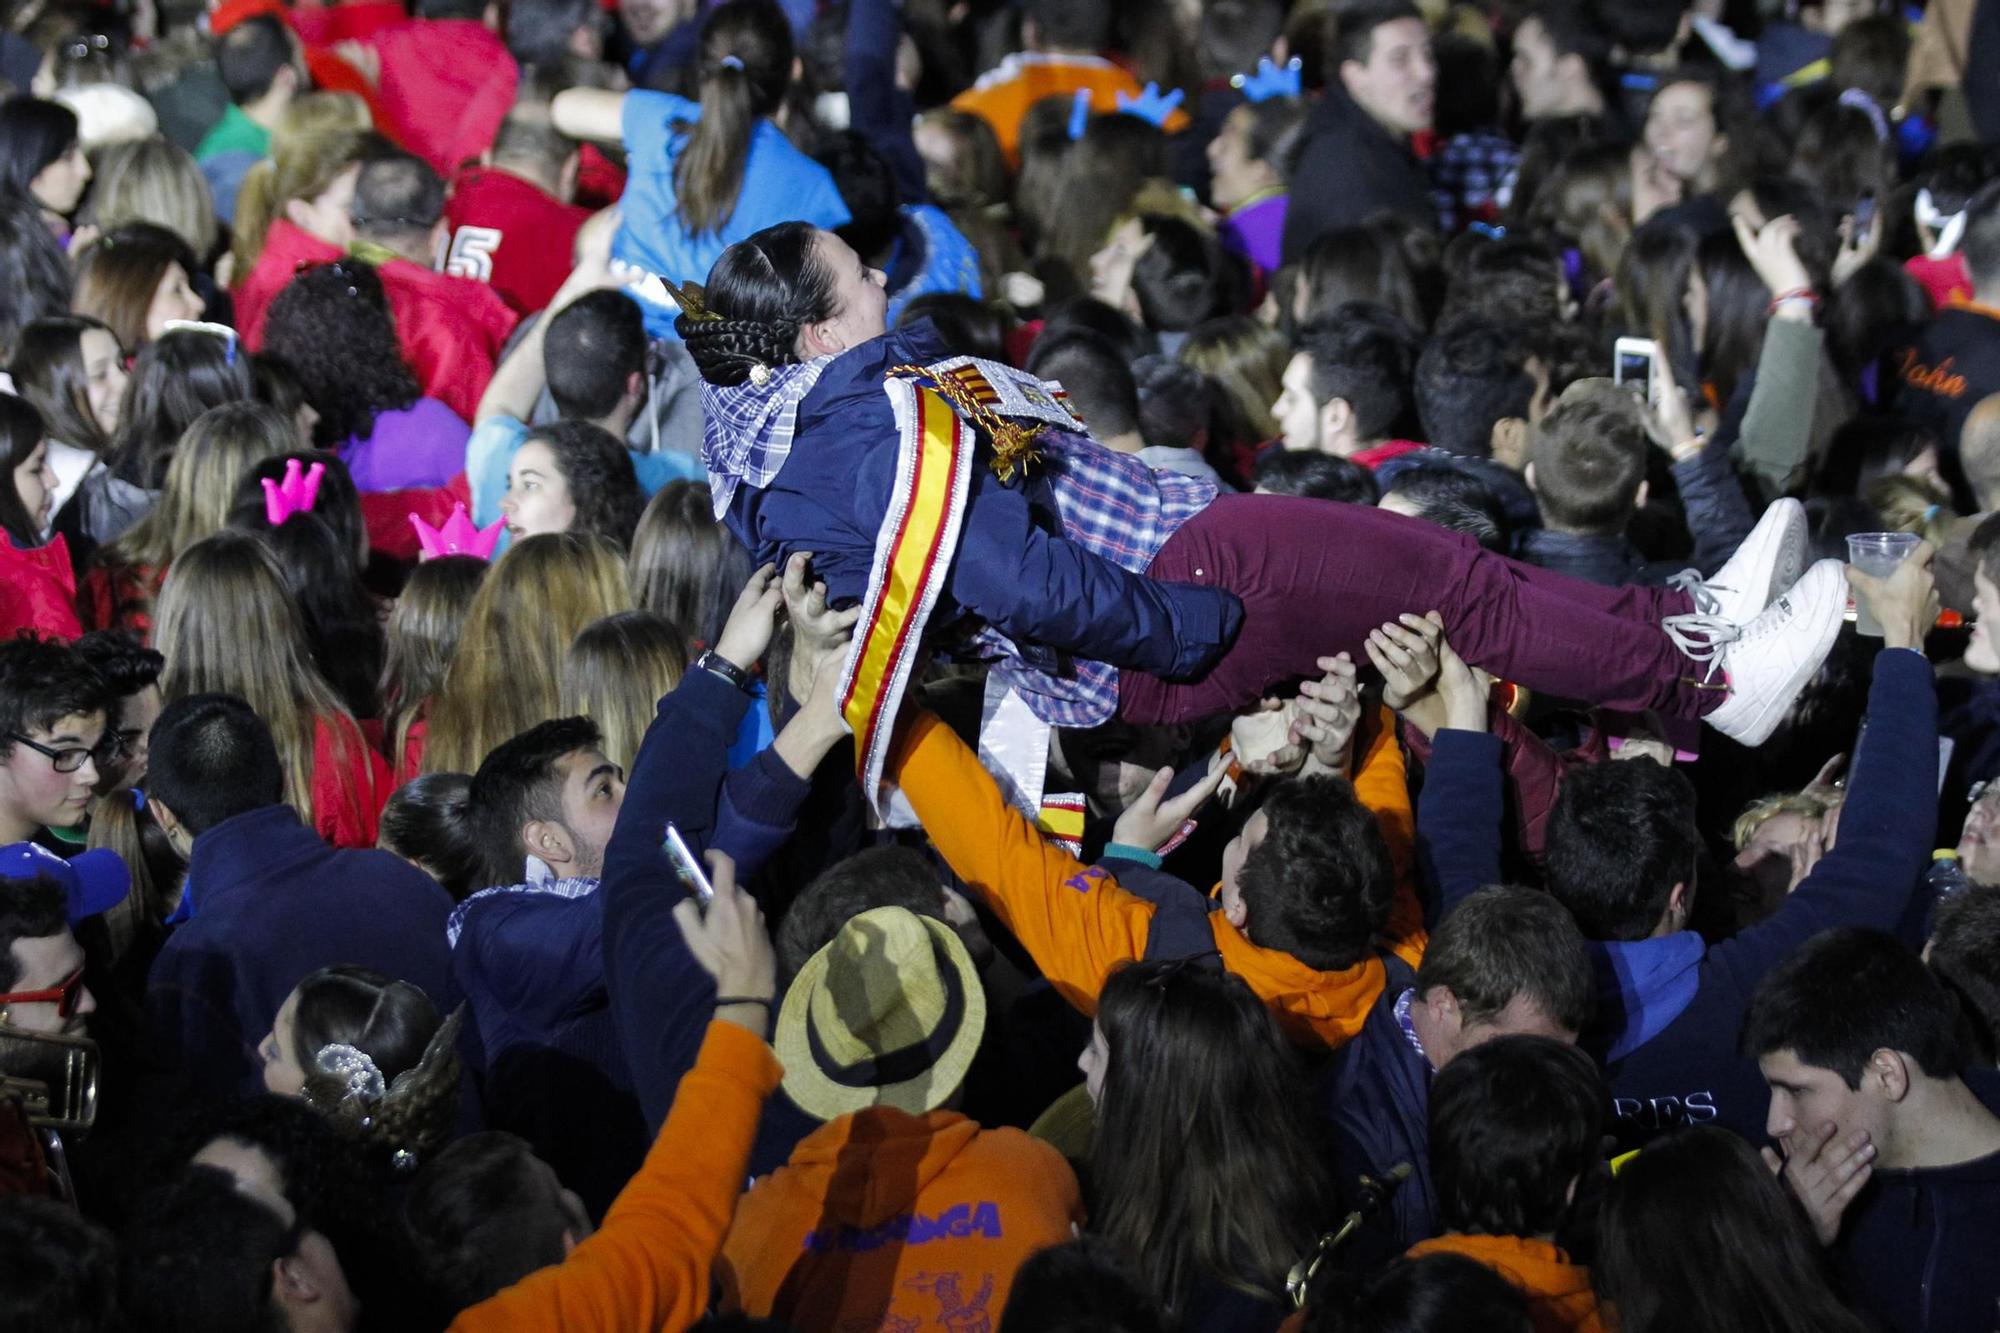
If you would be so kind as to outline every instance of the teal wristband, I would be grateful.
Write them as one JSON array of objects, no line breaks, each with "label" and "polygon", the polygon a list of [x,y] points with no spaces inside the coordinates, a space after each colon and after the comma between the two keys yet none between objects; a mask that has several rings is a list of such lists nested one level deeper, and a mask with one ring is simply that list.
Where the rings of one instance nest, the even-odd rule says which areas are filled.
[{"label": "teal wristband", "polygon": [[1134,846],[1115,842],[1105,846],[1102,859],[1107,860],[1117,859],[1137,863],[1149,869],[1158,870],[1162,864],[1162,858],[1157,853]]}]

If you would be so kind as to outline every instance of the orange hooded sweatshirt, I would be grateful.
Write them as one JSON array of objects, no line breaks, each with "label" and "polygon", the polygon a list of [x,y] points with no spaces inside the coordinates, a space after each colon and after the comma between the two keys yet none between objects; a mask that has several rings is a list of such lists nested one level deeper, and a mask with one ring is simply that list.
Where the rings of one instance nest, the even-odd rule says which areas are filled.
[{"label": "orange hooded sweatshirt", "polygon": [[[1088,867],[1042,836],[1006,799],[971,749],[933,715],[913,712],[889,759],[886,776],[902,789],[931,840],[955,873],[975,890],[1020,942],[1052,985],[1078,1010],[1091,1015],[1104,982],[1116,967],[1144,956],[1156,906],[1124,889],[1103,866]],[[1378,956],[1334,972],[1320,972],[1284,952],[1257,946],[1217,911],[1207,917],[1224,966],[1241,977],[1266,1004],[1294,1042],[1307,1047],[1334,1049],[1354,1038],[1386,984],[1386,971]],[[1353,781],[1358,799],[1375,813],[1390,851],[1398,888],[1381,946],[1416,967],[1427,939],[1411,878],[1415,830],[1403,759],[1392,719],[1384,712],[1363,751]]]},{"label": "orange hooded sweatshirt", "polygon": [[740,1202],[717,1268],[726,1308],[787,1321],[803,1333],[859,1328],[984,1330],[996,1327],[1017,1267],[1035,1250],[1069,1240],[1084,1217],[1078,1185],[1068,1163],[1051,1147],[1015,1129],[986,1130],[959,1113],[940,1109],[919,1117],[888,1107],[874,1107],[830,1122],[801,1142],[786,1165],[754,1185]]},{"label": "orange hooded sweatshirt", "polygon": [[1572,1263],[1566,1252],[1548,1242],[1520,1237],[1477,1235],[1455,1233],[1418,1243],[1407,1252],[1412,1259],[1438,1253],[1452,1253],[1473,1259],[1498,1273],[1527,1297],[1530,1317],[1535,1333],[1605,1333],[1607,1327],[1600,1312],[1588,1268]]},{"label": "orange hooded sweatshirt", "polygon": [[710,1276],[744,1180],[763,1101],[778,1085],[783,1071],[765,1042],[741,1026],[712,1020],[695,1063],[681,1081],[664,1126],[640,1170],[615,1200],[601,1227],[557,1265],[547,1267],[459,1314],[448,1333],[508,1333],[530,1329],[546,1333],[650,1333],[687,1328],[708,1309]]}]

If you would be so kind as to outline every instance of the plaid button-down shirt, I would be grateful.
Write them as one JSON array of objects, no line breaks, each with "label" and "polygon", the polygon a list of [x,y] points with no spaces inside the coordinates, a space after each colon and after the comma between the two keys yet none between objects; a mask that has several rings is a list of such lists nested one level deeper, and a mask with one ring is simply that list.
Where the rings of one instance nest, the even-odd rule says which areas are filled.
[{"label": "plaid button-down shirt", "polygon": [[[1135,456],[1110,450],[1085,436],[1052,428],[1043,431],[1039,445],[1041,460],[1026,487],[1037,508],[1053,508],[1065,539],[1129,571],[1142,574],[1176,530],[1215,499],[1219,490],[1213,481],[1151,468]],[[972,634],[967,656],[988,661],[1021,694],[1039,719],[1056,726],[1089,727],[1111,720],[1117,704],[1117,668],[1104,663],[1073,659],[1038,646],[1023,648],[989,625]]]}]

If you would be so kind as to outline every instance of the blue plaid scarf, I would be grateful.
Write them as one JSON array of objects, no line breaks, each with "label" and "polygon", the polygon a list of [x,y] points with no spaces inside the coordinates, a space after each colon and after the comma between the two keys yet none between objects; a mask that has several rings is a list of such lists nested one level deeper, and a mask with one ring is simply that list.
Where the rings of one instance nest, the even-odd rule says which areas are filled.
[{"label": "blue plaid scarf", "polygon": [[702,455],[709,477],[715,518],[720,522],[739,484],[763,488],[778,475],[792,447],[798,406],[835,357],[827,355],[805,363],[775,367],[761,386],[749,380],[733,388],[703,384],[704,425]]}]

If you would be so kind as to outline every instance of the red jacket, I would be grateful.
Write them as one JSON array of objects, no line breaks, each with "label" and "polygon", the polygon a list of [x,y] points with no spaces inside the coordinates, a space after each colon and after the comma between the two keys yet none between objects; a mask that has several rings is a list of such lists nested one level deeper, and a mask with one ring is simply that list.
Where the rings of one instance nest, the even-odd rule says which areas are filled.
[{"label": "red jacket", "polygon": [[20,548],[0,535],[0,640],[11,639],[25,629],[71,642],[83,633],[76,611],[75,579],[65,539],[60,535],[40,547]]},{"label": "red jacket", "polygon": [[348,717],[318,719],[315,726],[312,787],[315,830],[331,844],[338,848],[363,849],[375,847],[381,812],[393,790],[393,778],[387,761],[368,742],[360,726]]},{"label": "red jacket", "polygon": [[[396,327],[400,349],[424,393],[444,403],[470,422],[518,316],[484,283],[438,274],[401,259],[392,259],[378,267]],[[272,222],[262,253],[234,291],[238,329],[251,351],[260,351],[270,304],[302,264],[325,263],[341,258],[343,251],[278,217]]]},{"label": "red jacket", "polygon": [[95,563],[86,574],[76,599],[80,620],[91,629],[120,629],[129,631],[144,644],[150,644],[152,605],[164,581],[165,569],[123,567],[113,568]]},{"label": "red jacket", "polygon": [[503,40],[475,19],[410,20],[376,32],[366,40],[380,58],[376,98],[386,131],[448,179],[463,165],[489,149],[514,99],[519,71]]},{"label": "red jacket", "polygon": [[570,271],[574,238],[591,211],[563,203],[530,181],[500,169],[472,168],[460,175],[445,211],[453,233],[447,271],[458,276],[488,282],[515,312],[523,315],[545,308]]}]

